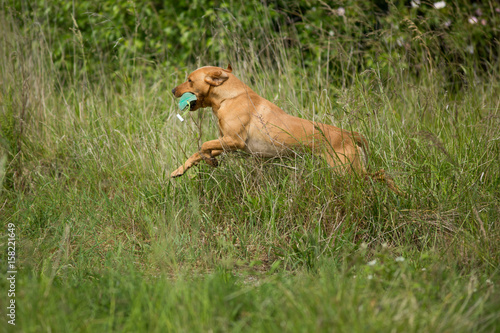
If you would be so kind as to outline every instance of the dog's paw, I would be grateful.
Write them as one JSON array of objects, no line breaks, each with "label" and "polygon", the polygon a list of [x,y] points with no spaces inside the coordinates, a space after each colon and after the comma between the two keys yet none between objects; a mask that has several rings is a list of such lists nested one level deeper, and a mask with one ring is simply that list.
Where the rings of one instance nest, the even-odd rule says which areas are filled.
[{"label": "dog's paw", "polygon": [[206,159],[205,162],[209,165],[213,167],[218,167],[218,162],[216,158],[209,158],[211,159]]},{"label": "dog's paw", "polygon": [[200,153],[200,155],[205,162],[209,165],[213,167],[218,167],[218,162],[216,158],[211,156],[209,157],[205,156],[205,155]]},{"label": "dog's paw", "polygon": [[179,167],[179,168],[172,172],[170,175],[171,178],[174,178],[182,176],[184,173],[183,167]]}]

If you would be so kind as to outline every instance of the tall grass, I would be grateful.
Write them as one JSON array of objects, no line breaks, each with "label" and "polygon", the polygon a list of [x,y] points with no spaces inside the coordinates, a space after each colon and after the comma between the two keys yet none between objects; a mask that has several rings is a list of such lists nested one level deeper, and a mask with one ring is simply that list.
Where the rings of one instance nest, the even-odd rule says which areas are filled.
[{"label": "tall grass", "polygon": [[[416,78],[395,59],[359,71],[349,66],[349,56],[333,38],[323,53],[341,64],[342,72],[332,79],[330,72],[304,65],[300,57],[301,46],[286,43],[293,33],[284,27],[281,40],[271,39],[266,26],[243,32],[235,19],[212,25],[226,49],[225,59],[213,59],[209,48],[200,56],[198,64],[176,70],[150,64],[145,70],[139,65],[112,72],[103,64],[98,71],[86,69],[84,61],[75,62],[76,73],[56,71],[51,53],[57,36],[49,36],[34,22],[20,22],[6,11],[0,15],[0,107],[1,141],[0,177],[3,181],[0,216],[3,222],[16,224],[19,271],[18,324],[22,331],[316,331],[494,331],[498,329],[498,286],[500,194],[500,147],[498,133],[500,126],[498,67],[486,81],[472,76],[470,85],[452,93],[437,64]],[[207,109],[192,114],[181,124],[175,116],[177,104],[169,92],[200,64],[224,65],[231,60],[235,74],[261,94],[291,114],[361,132],[370,142],[370,170],[386,169],[408,196],[397,196],[382,185],[357,178],[334,176],[323,161],[303,152],[292,158],[261,160],[241,153],[224,155],[218,168],[201,165],[179,179],[168,179],[169,174],[204,142],[217,136],[216,122]],[[75,27],[75,50],[84,60],[86,51]],[[253,38],[269,39],[265,50],[252,50]]]}]

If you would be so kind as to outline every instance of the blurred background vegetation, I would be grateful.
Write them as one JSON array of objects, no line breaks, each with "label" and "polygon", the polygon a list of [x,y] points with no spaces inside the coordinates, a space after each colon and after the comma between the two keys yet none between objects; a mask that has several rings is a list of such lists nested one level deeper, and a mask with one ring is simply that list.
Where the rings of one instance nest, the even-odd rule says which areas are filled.
[{"label": "blurred background vegetation", "polygon": [[108,72],[136,70],[139,65],[141,71],[162,67],[169,71],[198,64],[238,63],[250,54],[271,66],[279,66],[275,46],[295,51],[286,55],[297,67],[314,68],[321,66],[333,80],[338,80],[344,85],[351,83],[355,73],[378,66],[384,75],[390,76],[400,67],[417,76],[439,71],[447,83],[446,89],[455,90],[479,80],[488,80],[499,65],[499,37],[500,5],[494,1],[358,1],[354,0],[338,1],[305,0],[293,1],[237,1],[194,0],[189,2],[177,1],[79,1],[45,0],[2,2],[3,10],[16,17],[22,29],[38,31],[51,40],[46,41],[51,47],[51,56],[57,71],[70,73],[85,68],[90,76],[103,68]]}]

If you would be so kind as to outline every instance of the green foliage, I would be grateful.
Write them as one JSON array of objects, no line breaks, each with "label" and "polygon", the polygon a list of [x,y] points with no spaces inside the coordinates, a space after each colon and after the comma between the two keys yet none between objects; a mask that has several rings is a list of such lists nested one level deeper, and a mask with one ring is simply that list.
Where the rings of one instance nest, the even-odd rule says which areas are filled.
[{"label": "green foliage", "polygon": [[[153,1],[140,2],[128,1],[40,1],[9,1],[5,10],[15,16],[25,30],[38,29],[51,41],[51,56],[57,69],[76,74],[82,68],[92,74],[104,67],[106,71],[131,71],[141,67],[160,66],[168,68],[182,68],[191,63],[216,63],[239,60],[243,52],[247,58],[257,57],[273,66],[280,64],[271,59],[279,57],[275,48],[298,49],[299,53],[287,52],[297,66],[315,69],[321,67],[333,79],[341,79],[343,85],[352,83],[355,74],[377,66],[383,69],[385,77],[389,78],[400,68],[417,75],[437,71],[442,73],[450,89],[460,88],[464,84],[469,84],[479,76],[487,79],[492,69],[499,67],[498,25],[500,14],[493,3],[450,2],[442,10],[424,2],[415,8],[403,2],[330,1],[300,1],[252,2],[201,0],[187,2]],[[230,58],[230,54],[236,54],[236,59]]]},{"label": "green foliage", "polygon": [[[15,224],[18,273],[18,327],[25,332],[52,331],[348,331],[498,331],[500,239],[500,174],[498,33],[495,3],[449,3],[441,10],[424,3],[417,8],[395,2],[238,1],[185,3],[116,1],[85,2],[4,1],[0,17],[0,204],[0,220]],[[235,74],[259,93],[291,114],[361,132],[370,141],[369,171],[384,169],[408,195],[398,197],[383,184],[355,176],[334,176],[324,161],[304,151],[287,158],[264,160],[243,154],[224,154],[217,169],[201,164],[178,180],[167,176],[205,141],[217,136],[217,123],[207,110],[189,114],[184,123],[176,121],[177,103],[169,91],[185,79],[186,72],[206,64],[225,64],[231,60]],[[7,279],[0,279],[0,290],[7,289]],[[468,23],[474,14],[478,23]]]}]

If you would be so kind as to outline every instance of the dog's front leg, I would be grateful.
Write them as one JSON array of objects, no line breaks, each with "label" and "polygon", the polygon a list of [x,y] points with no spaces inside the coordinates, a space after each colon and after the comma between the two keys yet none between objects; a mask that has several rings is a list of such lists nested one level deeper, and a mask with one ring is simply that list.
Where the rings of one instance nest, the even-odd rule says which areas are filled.
[{"label": "dog's front leg", "polygon": [[218,162],[216,158],[215,157],[220,155],[224,151],[220,150],[212,150],[211,152],[210,150],[209,156],[208,156],[201,152],[200,153],[201,158],[209,165],[213,167],[217,167],[218,166]]},{"label": "dog's front leg", "polygon": [[200,152],[201,157],[210,165],[217,166],[217,162],[215,158],[221,154],[225,151],[231,151],[239,149],[243,149],[245,145],[243,140],[239,138],[235,138],[224,136],[218,139],[209,141],[202,144]]},{"label": "dog's front leg", "polygon": [[170,177],[173,177],[171,178],[182,176],[184,173],[186,171],[193,166],[197,165],[202,158],[200,154],[199,153],[195,153],[181,166],[171,173]]},{"label": "dog's front leg", "polygon": [[217,163],[215,157],[221,154],[226,150],[230,151],[244,148],[244,141],[238,138],[236,139],[229,137],[225,136],[215,140],[208,141],[202,144],[200,152],[194,154],[180,167],[170,174],[171,177],[177,177],[183,175],[187,170],[193,166],[197,165],[202,159],[206,161],[209,165],[216,167]]}]

